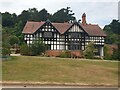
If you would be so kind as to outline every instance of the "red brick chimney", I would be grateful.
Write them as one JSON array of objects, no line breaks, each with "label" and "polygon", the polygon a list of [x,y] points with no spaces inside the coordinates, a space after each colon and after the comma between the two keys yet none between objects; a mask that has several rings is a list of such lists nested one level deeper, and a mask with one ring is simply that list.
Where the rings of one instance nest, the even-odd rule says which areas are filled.
[{"label": "red brick chimney", "polygon": [[88,24],[86,22],[86,15],[87,14],[83,13],[82,18],[82,24],[84,25]]}]

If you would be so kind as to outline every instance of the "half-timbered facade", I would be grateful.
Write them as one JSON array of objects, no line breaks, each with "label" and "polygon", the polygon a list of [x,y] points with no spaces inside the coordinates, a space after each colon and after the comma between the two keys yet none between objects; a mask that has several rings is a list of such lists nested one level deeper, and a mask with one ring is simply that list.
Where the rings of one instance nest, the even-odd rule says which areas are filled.
[{"label": "half-timbered facade", "polygon": [[104,55],[103,52],[104,40],[105,36],[106,36],[101,28],[97,25],[87,24],[86,21],[86,16],[87,15],[83,14],[82,19],[82,23],[76,23],[78,22],[70,23],[53,23],[48,20],[45,22],[36,22],[28,21],[25,26],[22,33],[24,34],[24,38],[25,42],[29,45],[33,43],[34,40],[37,41],[42,39],[43,43],[44,43],[48,46],[48,50],[51,51],[70,50],[70,51],[74,50],[79,50],[84,51],[89,42],[93,41],[95,45],[96,51],[96,55],[104,57],[102,56]]}]

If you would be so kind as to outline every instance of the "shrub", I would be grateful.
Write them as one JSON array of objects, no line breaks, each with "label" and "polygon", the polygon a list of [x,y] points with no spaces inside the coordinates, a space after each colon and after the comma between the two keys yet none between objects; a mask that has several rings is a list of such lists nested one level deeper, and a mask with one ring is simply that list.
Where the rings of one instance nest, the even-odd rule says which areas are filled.
[{"label": "shrub", "polygon": [[111,59],[111,55],[109,51],[110,47],[107,45],[105,45],[104,48],[104,59],[109,60]]},{"label": "shrub", "polygon": [[46,47],[46,45],[41,42],[34,42],[28,46],[27,44],[23,44],[20,48],[20,51],[21,55],[32,55],[30,56],[41,55],[44,51],[45,53]]},{"label": "shrub", "polygon": [[10,50],[7,48],[2,48],[2,56],[9,56],[10,54]]},{"label": "shrub", "polygon": [[34,42],[34,43],[30,45],[30,49],[31,51],[30,55],[41,55],[44,51],[45,53],[46,48],[45,44],[44,44],[41,42]]},{"label": "shrub", "polygon": [[14,36],[10,36],[9,41],[10,45],[13,46],[15,44],[19,44],[19,41],[18,37]]},{"label": "shrub", "polygon": [[71,56],[69,51],[63,51],[60,53],[60,57],[63,58],[70,58]]},{"label": "shrub", "polygon": [[6,41],[5,43],[5,40],[2,44],[2,56],[6,56],[10,55],[10,44]]},{"label": "shrub", "polygon": [[90,42],[87,46],[84,52],[83,53],[85,58],[89,59],[93,59],[95,54],[94,51],[95,50],[94,46],[94,42]]},{"label": "shrub", "polygon": [[115,60],[120,60],[120,51],[119,51],[116,49],[113,50],[112,59]]},{"label": "shrub", "polygon": [[30,52],[28,45],[27,44],[23,44],[22,46],[21,44],[20,51],[21,55],[29,55],[29,50]]}]

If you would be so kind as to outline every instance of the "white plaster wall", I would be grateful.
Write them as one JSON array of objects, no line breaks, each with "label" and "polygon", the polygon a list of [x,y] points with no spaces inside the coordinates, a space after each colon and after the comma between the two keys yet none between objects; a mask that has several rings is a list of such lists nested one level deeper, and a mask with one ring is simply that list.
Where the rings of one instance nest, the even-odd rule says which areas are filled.
[{"label": "white plaster wall", "polygon": [[68,50],[68,46],[66,44],[66,50]]},{"label": "white plaster wall", "polygon": [[57,50],[59,50],[59,45],[57,45]]},{"label": "white plaster wall", "polygon": [[54,50],[56,50],[56,45],[54,45]]},{"label": "white plaster wall", "polygon": [[51,50],[53,50],[53,45],[51,45]]}]

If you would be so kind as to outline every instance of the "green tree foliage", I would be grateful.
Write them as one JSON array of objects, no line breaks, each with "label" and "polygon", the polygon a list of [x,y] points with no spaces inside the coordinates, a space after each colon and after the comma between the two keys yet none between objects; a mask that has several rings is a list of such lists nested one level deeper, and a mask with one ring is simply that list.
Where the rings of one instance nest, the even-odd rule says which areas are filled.
[{"label": "green tree foliage", "polygon": [[120,30],[119,32],[120,28],[120,22],[119,24],[118,20],[113,20],[110,24],[105,26],[103,30],[106,32],[107,36],[105,42],[108,44],[118,44],[120,41],[119,37],[120,39]]},{"label": "green tree foliage", "polygon": [[39,18],[38,15],[39,14],[37,9],[35,8],[31,8],[30,10],[30,7],[28,11],[29,15],[29,19],[27,20],[34,21],[38,21]]},{"label": "green tree foliage", "polygon": [[3,47],[2,50],[2,56],[4,57],[5,56],[9,56],[10,54],[10,50],[6,48]]},{"label": "green tree foliage", "polygon": [[[111,48],[107,43],[104,47],[104,59],[109,60],[120,60],[120,51],[119,48],[120,50],[119,46],[116,50],[116,48],[112,48],[111,50]],[[113,49],[113,50],[112,51],[112,49]]]},{"label": "green tree foliage", "polygon": [[120,51],[119,53],[120,49],[119,51],[120,47],[119,48],[120,44],[120,22],[117,20],[113,20],[110,24],[105,26],[104,29],[105,33],[106,31],[107,36],[105,42],[108,44],[117,44],[118,45],[118,49],[117,49],[113,51],[113,56],[112,54],[111,59],[117,59],[118,58],[119,60],[119,55]]},{"label": "green tree foliage", "polygon": [[21,55],[29,55],[30,49],[27,44],[26,45],[25,43],[21,45],[20,50]]},{"label": "green tree foliage", "polygon": [[109,53],[110,47],[106,44],[104,47],[104,59],[109,60],[113,59],[111,57],[110,51]]},{"label": "green tree foliage", "polygon": [[95,54],[94,51],[95,50],[94,46],[94,42],[90,42],[86,47],[85,51],[83,53],[85,57],[85,58],[89,59],[93,59]]},{"label": "green tree foliage", "polygon": [[8,41],[9,41],[9,37],[10,35],[6,30],[2,30],[2,56],[6,56],[10,55],[10,45]]},{"label": "green tree foliage", "polygon": [[22,11],[22,12],[19,16],[18,14],[17,21],[17,22],[22,21],[23,27],[29,19],[30,17],[29,11],[27,10],[26,10]]},{"label": "green tree foliage", "polygon": [[41,55],[44,51],[45,53],[46,48],[44,42],[43,44],[41,40],[37,41],[36,41],[31,44],[30,47],[31,52],[30,55]]},{"label": "green tree foliage", "polygon": [[115,49],[114,51],[113,49],[112,59],[116,60],[119,59],[120,61],[119,55],[120,57],[120,51],[119,51]]},{"label": "green tree foliage", "polygon": [[55,22],[67,22],[71,20],[75,20],[75,17],[73,15],[75,14],[70,12],[72,12],[72,10],[70,10],[70,7],[65,8],[67,9],[64,8],[57,11],[57,12],[53,14],[53,18],[52,21]]},{"label": "green tree foliage", "polygon": [[2,56],[9,56],[10,54],[10,45],[8,41],[3,41],[2,44]]},{"label": "green tree foliage", "polygon": [[6,13],[2,13],[2,23],[3,27],[10,27],[14,26],[15,22],[16,24],[17,15],[15,13],[11,14],[8,12],[4,12]]},{"label": "green tree foliage", "polygon": [[9,42],[12,47],[14,44],[19,44],[19,40],[18,37],[17,37],[13,35],[11,35],[9,39]]},{"label": "green tree foliage", "polygon": [[46,48],[45,44],[43,43],[41,43],[43,42],[39,40],[38,42],[36,41],[31,44],[28,46],[27,44],[23,44],[20,48],[20,53],[23,55],[32,55],[30,56],[40,55],[45,52]]},{"label": "green tree foliage", "polygon": [[18,17],[18,22],[21,21],[22,21],[23,27],[27,21],[39,21],[37,22],[41,21],[45,21],[52,16],[46,11],[48,10],[44,9],[43,9],[39,11],[35,8],[29,8],[29,10],[24,10]]},{"label": "green tree foliage", "polygon": [[43,10],[39,11],[38,17],[40,18],[37,20],[42,21],[47,21],[45,20],[50,19],[51,21],[52,15],[48,13],[46,9],[41,9]]}]

